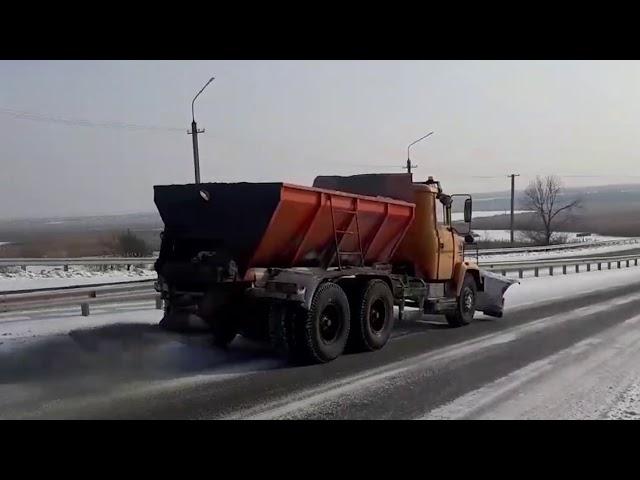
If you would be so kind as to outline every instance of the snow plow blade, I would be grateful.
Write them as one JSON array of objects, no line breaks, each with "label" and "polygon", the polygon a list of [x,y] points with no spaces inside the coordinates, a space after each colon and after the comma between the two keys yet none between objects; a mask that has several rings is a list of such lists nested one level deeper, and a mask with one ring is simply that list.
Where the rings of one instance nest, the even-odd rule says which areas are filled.
[{"label": "snow plow blade", "polygon": [[509,287],[514,284],[520,282],[514,279],[510,279],[484,270],[480,270],[481,282],[483,286],[483,291],[478,291],[478,304],[477,309],[487,315],[499,318],[503,316],[504,300],[504,294]]}]

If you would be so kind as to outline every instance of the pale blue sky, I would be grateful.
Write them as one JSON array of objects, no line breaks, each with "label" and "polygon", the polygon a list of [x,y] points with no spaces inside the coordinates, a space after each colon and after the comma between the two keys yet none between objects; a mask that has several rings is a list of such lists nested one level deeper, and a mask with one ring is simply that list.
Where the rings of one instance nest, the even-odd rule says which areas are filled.
[{"label": "pale blue sky", "polygon": [[[518,180],[521,187],[535,174],[608,175],[602,178],[564,178],[568,186],[640,181],[637,157],[640,150],[640,62],[495,61],[239,61],[1,61],[0,68],[0,218],[153,211],[153,184],[193,182],[191,138],[185,133],[191,122],[190,100],[212,74],[217,78],[196,102],[196,120],[206,132],[200,139],[202,181],[286,181],[310,185],[316,175],[387,171],[402,172],[407,144],[433,129],[436,134],[412,149],[416,177],[437,176],[450,193],[500,190],[508,188],[507,172],[524,174]],[[8,109],[56,117],[180,128],[155,131],[76,126],[21,119],[2,113]],[[495,179],[472,177],[506,175]]]}]

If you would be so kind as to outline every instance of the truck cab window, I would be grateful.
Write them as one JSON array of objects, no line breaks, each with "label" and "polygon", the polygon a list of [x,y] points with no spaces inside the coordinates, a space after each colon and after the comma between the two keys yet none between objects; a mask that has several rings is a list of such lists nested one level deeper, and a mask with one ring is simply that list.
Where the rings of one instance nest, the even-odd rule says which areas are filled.
[{"label": "truck cab window", "polygon": [[436,213],[436,220],[438,225],[443,225],[445,224],[445,220],[444,207],[441,203],[437,202],[436,203],[435,207]]},{"label": "truck cab window", "polygon": [[436,217],[438,225],[444,225],[451,226],[451,208],[452,200],[450,196],[446,195],[440,195],[436,204]]}]

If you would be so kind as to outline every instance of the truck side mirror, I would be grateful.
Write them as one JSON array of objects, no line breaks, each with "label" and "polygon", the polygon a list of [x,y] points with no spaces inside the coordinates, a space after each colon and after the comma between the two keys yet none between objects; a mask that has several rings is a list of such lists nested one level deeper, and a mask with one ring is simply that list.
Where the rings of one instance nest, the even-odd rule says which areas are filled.
[{"label": "truck side mirror", "polygon": [[464,222],[466,223],[470,223],[472,219],[472,202],[471,198],[469,198],[465,200],[464,207]]},{"label": "truck side mirror", "polygon": [[464,237],[465,243],[469,244],[473,244],[475,241],[475,239],[472,234],[468,234]]}]

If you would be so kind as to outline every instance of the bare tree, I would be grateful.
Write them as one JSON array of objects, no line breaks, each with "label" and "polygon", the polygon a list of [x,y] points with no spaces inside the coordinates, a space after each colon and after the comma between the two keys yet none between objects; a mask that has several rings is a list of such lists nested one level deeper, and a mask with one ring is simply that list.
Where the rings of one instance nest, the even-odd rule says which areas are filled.
[{"label": "bare tree", "polygon": [[[562,219],[566,220],[573,210],[580,207],[581,203],[580,199],[575,199],[568,202],[561,202],[558,198],[562,190],[562,183],[559,177],[553,175],[542,178],[538,175],[536,179],[531,181],[525,191],[525,198],[523,205],[525,208],[534,212],[536,218],[540,221],[537,226],[532,226],[526,234],[532,241],[548,245],[552,242],[556,228],[561,223]],[[559,213],[564,215],[559,217]]]}]

